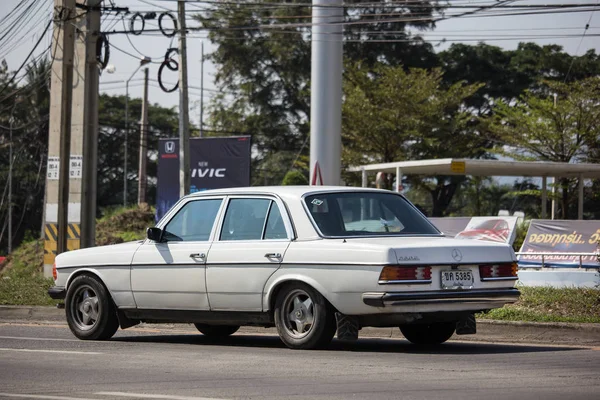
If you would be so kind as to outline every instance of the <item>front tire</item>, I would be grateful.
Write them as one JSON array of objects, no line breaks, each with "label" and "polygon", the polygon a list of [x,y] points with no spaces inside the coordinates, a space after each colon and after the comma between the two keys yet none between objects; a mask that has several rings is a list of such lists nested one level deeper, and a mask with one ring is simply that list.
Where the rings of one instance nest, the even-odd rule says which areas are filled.
[{"label": "front tire", "polygon": [[200,332],[204,335],[211,338],[221,338],[229,336],[233,334],[239,330],[240,326],[218,325],[210,325],[198,323],[194,323],[194,325],[197,329]]},{"label": "front tire", "polygon": [[446,342],[455,332],[456,322],[436,322],[438,323],[424,324],[412,324],[400,325],[400,330],[407,340],[414,344],[423,346],[432,345],[437,345]]},{"label": "front tire", "polygon": [[70,329],[77,338],[84,340],[105,340],[111,338],[115,333],[119,326],[118,319],[115,308],[108,292],[104,286],[97,278],[87,275],[80,275],[73,280],[68,289],[65,300],[66,317]]},{"label": "front tire", "polygon": [[281,339],[286,346],[293,349],[311,349],[323,347],[330,343],[336,331],[336,326],[333,309],[319,292],[307,285],[299,282],[295,282],[286,286],[281,290],[276,299],[274,313],[275,324]]}]

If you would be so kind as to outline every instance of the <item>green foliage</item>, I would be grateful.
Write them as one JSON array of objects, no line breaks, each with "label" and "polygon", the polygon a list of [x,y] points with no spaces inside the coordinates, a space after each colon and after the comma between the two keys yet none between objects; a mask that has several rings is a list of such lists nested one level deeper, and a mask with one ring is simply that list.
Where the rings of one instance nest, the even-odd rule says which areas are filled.
[{"label": "green foliage", "polygon": [[[128,188],[127,192],[128,204],[137,200],[140,131],[138,122],[141,114],[141,99],[129,99],[128,133],[125,124],[125,96],[110,96],[103,93],[99,99],[99,114],[98,183],[97,196],[99,209],[112,205],[123,204],[123,174],[125,137],[127,132],[127,147],[128,151],[127,164]],[[151,104],[149,108],[148,147],[148,162],[147,166],[148,184],[147,201],[153,205],[155,201],[155,187],[152,183],[156,176],[157,158],[149,156],[157,154],[158,137],[176,137],[178,126],[178,116],[175,110],[162,107],[156,104]]]},{"label": "green foliage", "polygon": [[[344,88],[345,100],[343,104],[343,152],[344,164],[360,165],[368,163],[455,157],[478,158],[486,155],[492,143],[479,132],[480,120],[462,106],[466,99],[474,95],[483,85],[478,84],[468,85],[462,82],[456,83],[447,88],[443,88],[443,73],[439,68],[429,71],[422,69],[411,69],[407,71],[400,67],[381,65],[369,68],[362,64],[357,64],[346,70]],[[455,176],[449,177],[439,176],[433,179],[409,177],[410,181],[415,187],[428,192],[432,199],[432,216],[444,215],[459,185],[466,178]]]},{"label": "green foliage", "polygon": [[[538,93],[528,89],[516,103],[500,101],[495,106],[496,117],[491,127],[494,132],[498,133],[503,142],[511,148],[508,152],[514,157],[515,149],[525,158],[547,161],[565,162],[584,161],[587,155],[586,148],[597,143],[597,138],[600,133],[600,77],[594,77],[566,84],[548,81],[544,92]],[[557,93],[557,101],[554,105],[553,93]]]},{"label": "green foliage", "polygon": [[522,245],[526,238],[527,233],[531,222],[531,220],[526,220],[528,221],[522,221],[516,225],[516,234],[515,239],[513,243],[513,249],[516,253],[517,252],[521,249]]},{"label": "green foliage", "polygon": [[472,45],[456,43],[451,45],[449,49],[438,54],[441,65],[446,72],[445,81],[451,83],[463,80],[470,83],[480,82],[485,84],[485,89],[480,91],[467,100],[466,104],[476,109],[481,114],[490,114],[493,104],[499,99],[511,100],[517,98],[527,89],[539,91],[540,87],[539,83],[540,79],[544,79],[559,82],[580,80],[600,74],[600,56],[591,50],[579,57],[573,56],[563,51],[562,47],[557,45],[547,45],[541,46],[534,43],[520,43],[516,50],[505,50],[499,47],[483,43]]},{"label": "green foliage", "polygon": [[285,176],[283,180],[282,185],[308,185],[308,179],[305,175],[305,174],[300,171],[294,170],[288,172]]},{"label": "green foliage", "polygon": [[[215,82],[221,92],[211,101],[209,122],[214,130],[219,132],[251,134],[254,147],[253,181],[260,185],[281,182],[286,170],[272,167],[274,155],[285,165],[291,165],[297,154],[308,155],[309,146],[305,146],[309,132],[311,51],[309,19],[312,11],[302,0],[286,1],[287,7],[251,7],[247,5],[228,2],[217,3],[195,16],[208,31],[209,40],[217,48],[209,57],[217,67]],[[435,65],[435,53],[430,45],[404,31],[409,24],[425,30],[433,25],[425,17],[440,8],[440,3],[423,1],[423,8],[378,0],[369,3],[368,7],[346,8],[345,21],[363,21],[377,14],[397,13],[412,22],[404,22],[400,19],[384,24],[356,24],[344,30],[345,38],[349,40],[344,46],[344,56],[349,62],[362,61],[371,65],[381,63],[396,65],[402,61],[405,65],[423,67]],[[372,34],[393,29],[397,36],[407,40],[390,43],[364,43],[361,39],[365,30]],[[259,26],[270,25],[275,23],[296,24],[292,29],[254,29]],[[248,29],[220,29],[224,26],[248,27]]]},{"label": "green foliage", "polygon": [[155,214],[154,210],[146,205],[136,206],[126,208],[117,208],[108,211],[105,216],[98,221],[96,227],[96,245],[102,245],[113,244],[137,240],[145,238],[145,232],[148,227],[154,226],[154,218]]},{"label": "green foliage", "polygon": [[502,320],[546,322],[568,322],[591,323],[600,323],[600,290],[589,288],[563,288],[541,287],[520,287],[521,297],[517,303],[493,310],[485,314],[477,314],[478,318]]},{"label": "green foliage", "polygon": [[[600,142],[600,77],[593,77],[565,84],[561,82],[546,81],[541,91],[527,90],[516,102],[502,101],[497,102],[494,108],[495,114],[490,129],[500,138],[503,146],[496,151],[516,158],[545,161],[564,162],[578,162],[595,160],[596,154],[589,149],[597,149]],[[558,182],[562,193],[560,212],[563,219],[576,216],[576,209],[572,205],[576,188],[576,180],[563,178]],[[556,94],[556,104],[551,94]]]},{"label": "green foliage", "polygon": [[[12,135],[13,160],[12,200],[13,226],[13,248],[17,247],[28,231],[41,232],[42,204],[44,196],[46,162],[48,143],[49,105],[49,88],[50,62],[44,59],[27,65],[25,77],[20,86],[12,85],[2,94],[0,101],[0,169],[0,187],[6,187],[10,163],[9,156],[9,144]],[[7,246],[8,203],[5,199],[7,189],[2,193],[3,199],[0,203],[0,221],[4,221],[0,227],[0,248],[4,250]],[[0,68],[0,87],[4,87],[12,73],[8,73],[7,64],[3,62]]]}]

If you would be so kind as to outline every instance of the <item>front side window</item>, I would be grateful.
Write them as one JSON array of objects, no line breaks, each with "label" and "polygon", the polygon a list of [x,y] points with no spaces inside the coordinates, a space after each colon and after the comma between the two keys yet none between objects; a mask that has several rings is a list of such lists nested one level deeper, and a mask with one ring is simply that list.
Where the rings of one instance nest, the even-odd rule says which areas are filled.
[{"label": "front side window", "polygon": [[167,224],[164,229],[163,238],[166,241],[208,241],[217,215],[223,199],[207,199],[205,200],[196,200],[186,203]]},{"label": "front side window", "polygon": [[403,197],[390,193],[350,192],[344,193],[324,193],[307,196],[305,200],[309,213],[322,234],[326,236],[379,236],[412,235],[440,235],[439,231]]}]

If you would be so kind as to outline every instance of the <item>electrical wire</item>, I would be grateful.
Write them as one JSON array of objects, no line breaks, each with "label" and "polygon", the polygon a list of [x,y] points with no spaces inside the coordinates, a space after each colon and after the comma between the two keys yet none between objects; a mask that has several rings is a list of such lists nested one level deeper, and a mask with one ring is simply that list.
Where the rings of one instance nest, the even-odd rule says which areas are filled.
[{"label": "electrical wire", "polygon": [[[210,27],[199,26],[195,27],[187,27],[187,31],[234,31],[239,30],[243,31],[260,30],[287,29],[310,28],[316,26],[342,26],[346,27],[351,26],[379,24],[427,22],[433,23],[452,18],[475,18],[498,17],[510,17],[528,15],[541,15],[563,13],[574,13],[595,11],[595,8],[589,8],[558,10],[554,9],[517,12],[508,12],[491,10],[494,6],[490,6],[483,9],[455,14],[447,14],[440,16],[418,16],[404,15],[396,13],[393,15],[403,15],[396,18],[383,18],[363,20],[345,20],[313,23],[309,22],[277,24],[278,23],[230,26]],[[361,14],[361,18],[379,16],[381,14]],[[159,32],[161,29],[150,29],[145,31],[146,33]],[[123,31],[121,32],[108,32],[112,34],[127,33]]]},{"label": "electrical wire", "polygon": [[15,72],[12,77],[4,86],[0,91],[0,95],[4,93],[7,88],[12,84],[17,75],[29,60],[33,53],[36,49],[45,35],[47,33],[50,26],[52,24],[52,20],[50,20],[46,26],[43,32],[40,36],[40,37],[36,43],[23,62]]},{"label": "electrical wire", "polygon": [[[567,81],[573,66],[576,58],[574,58],[578,56],[581,45],[589,29],[590,24],[592,20],[595,11],[594,9],[591,13],[589,18],[586,24],[580,40],[575,52],[575,54],[570,63],[569,68],[565,76],[563,83],[566,83]],[[599,0],[596,1],[596,6],[598,5],[599,1]],[[591,36],[593,35],[587,35],[589,36],[587,37]]]}]

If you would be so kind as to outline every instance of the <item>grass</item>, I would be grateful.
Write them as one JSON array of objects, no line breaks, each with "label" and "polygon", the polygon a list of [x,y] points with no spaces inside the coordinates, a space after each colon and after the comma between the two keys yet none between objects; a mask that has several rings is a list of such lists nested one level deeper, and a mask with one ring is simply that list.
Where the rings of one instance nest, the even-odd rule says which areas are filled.
[{"label": "grass", "polygon": [[477,315],[481,319],[487,319],[513,321],[554,322],[600,323],[600,289],[588,288],[564,288],[540,287],[520,287],[521,297],[517,303]]},{"label": "grass", "polygon": [[43,240],[35,240],[21,245],[20,247],[13,252],[6,266],[0,273],[0,305],[51,305],[57,303],[47,295],[47,289],[53,285],[53,279],[43,277]]}]

